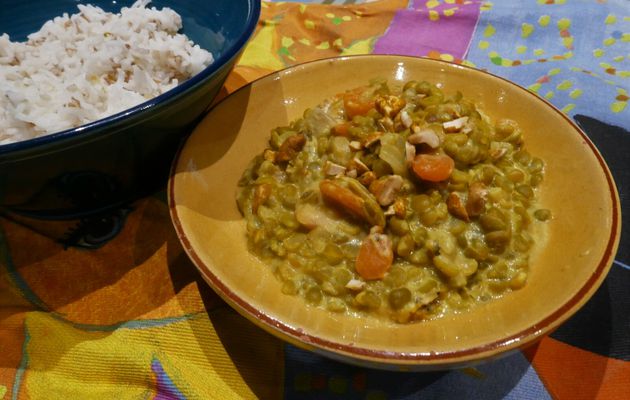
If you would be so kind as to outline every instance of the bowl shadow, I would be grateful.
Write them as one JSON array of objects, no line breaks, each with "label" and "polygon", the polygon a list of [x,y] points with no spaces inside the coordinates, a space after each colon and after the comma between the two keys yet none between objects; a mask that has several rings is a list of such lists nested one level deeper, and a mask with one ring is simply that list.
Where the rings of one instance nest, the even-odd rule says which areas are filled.
[{"label": "bowl shadow", "polygon": [[[256,114],[266,113],[266,109],[258,109],[259,104],[251,105],[252,85],[246,85],[230,95],[214,106],[183,144],[174,160],[170,181],[169,194],[171,198],[171,209],[176,206],[186,208],[213,220],[222,221],[231,221],[240,220],[242,216],[236,204],[236,189],[239,178],[253,157],[262,152],[269,134],[265,128],[255,131],[258,120]],[[282,101],[285,92],[280,90],[273,93],[273,103]],[[213,207],[204,207],[204,201],[212,201]],[[242,124],[248,119],[248,127]],[[286,110],[284,115],[279,117],[286,119]],[[173,201],[176,195],[178,200]]]}]

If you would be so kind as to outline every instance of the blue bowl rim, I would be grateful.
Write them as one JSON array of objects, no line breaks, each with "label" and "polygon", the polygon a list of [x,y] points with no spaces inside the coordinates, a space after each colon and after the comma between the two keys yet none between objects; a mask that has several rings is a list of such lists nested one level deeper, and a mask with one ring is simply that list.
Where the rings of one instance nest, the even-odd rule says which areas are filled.
[{"label": "blue bowl rim", "polygon": [[216,73],[238,55],[252,35],[258,22],[261,11],[261,0],[247,0],[249,7],[247,21],[243,33],[234,44],[229,47],[207,67],[199,73],[172,89],[162,94],[133,107],[112,115],[77,127],[30,139],[0,146],[0,155],[36,149],[52,143],[69,140],[78,136],[86,136],[106,127],[115,125],[126,118],[136,118],[146,111],[166,103],[193,88]]}]

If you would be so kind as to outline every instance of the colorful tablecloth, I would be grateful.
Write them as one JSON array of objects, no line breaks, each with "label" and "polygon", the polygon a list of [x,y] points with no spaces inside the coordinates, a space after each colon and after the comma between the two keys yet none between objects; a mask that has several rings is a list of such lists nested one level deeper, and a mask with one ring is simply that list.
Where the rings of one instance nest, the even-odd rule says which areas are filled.
[{"label": "colorful tablecloth", "polygon": [[[627,0],[603,1],[539,0],[486,2],[471,0],[387,0],[370,2],[336,1],[264,2],[260,23],[239,63],[227,81],[222,96],[259,76],[300,62],[343,54],[381,53],[426,56],[474,66],[511,79],[546,98],[576,120],[599,147],[612,170],[621,194],[625,228],[619,252],[607,279],[589,303],[557,331],[525,351],[471,369],[430,373],[405,373],[370,370],[334,362],[286,344],[258,329],[227,306],[208,288],[182,250],[171,226],[163,192],[142,200],[108,218],[64,223],[22,220],[10,215],[0,218],[0,399],[231,399],[236,398],[287,399],[622,399],[630,394],[630,132],[629,90],[630,86],[630,4]],[[63,247],[58,238],[72,239],[73,246]]]}]

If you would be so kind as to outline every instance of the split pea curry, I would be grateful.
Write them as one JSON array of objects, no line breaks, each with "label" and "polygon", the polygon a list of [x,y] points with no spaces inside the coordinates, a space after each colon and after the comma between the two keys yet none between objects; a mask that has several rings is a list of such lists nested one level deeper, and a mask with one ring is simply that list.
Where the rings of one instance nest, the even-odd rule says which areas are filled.
[{"label": "split pea curry", "polygon": [[339,94],[304,112],[303,117],[272,130],[268,148],[251,162],[240,180],[237,201],[246,222],[249,249],[273,269],[281,283],[283,294],[301,296],[310,304],[335,312],[388,318],[399,323],[427,320],[462,311],[527,285],[531,249],[545,241],[544,226],[552,212],[538,206],[538,188],[543,179],[545,163],[524,149],[524,134],[515,120],[491,119],[461,93],[447,94],[434,84],[424,81],[409,81],[401,88],[391,90],[386,81],[374,80],[367,85]]}]

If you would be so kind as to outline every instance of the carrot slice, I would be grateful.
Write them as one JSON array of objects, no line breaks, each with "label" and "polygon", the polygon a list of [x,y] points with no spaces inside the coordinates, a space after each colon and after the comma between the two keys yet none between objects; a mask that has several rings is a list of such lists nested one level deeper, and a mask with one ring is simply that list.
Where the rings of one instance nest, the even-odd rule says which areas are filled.
[{"label": "carrot slice", "polygon": [[414,172],[419,178],[427,181],[436,182],[444,181],[450,177],[455,165],[454,160],[447,155],[418,154],[414,159],[411,165]]},{"label": "carrot slice", "polygon": [[330,180],[322,180],[319,185],[320,191],[324,200],[334,205],[342,210],[359,219],[366,220],[367,218],[364,206],[364,201],[350,190]]},{"label": "carrot slice", "polygon": [[332,128],[332,134],[336,136],[340,136],[347,137],[349,136],[349,129],[350,125],[349,124],[344,122],[336,125]]},{"label": "carrot slice", "polygon": [[355,91],[351,92],[343,93],[344,108],[346,115],[347,119],[352,119],[354,116],[367,114],[375,105],[374,100],[367,98],[360,93]]},{"label": "carrot slice", "polygon": [[355,264],[355,268],[358,274],[364,279],[369,280],[382,279],[391,266],[393,261],[393,247],[392,242],[388,236],[380,233],[370,233],[363,241],[358,254]]}]

